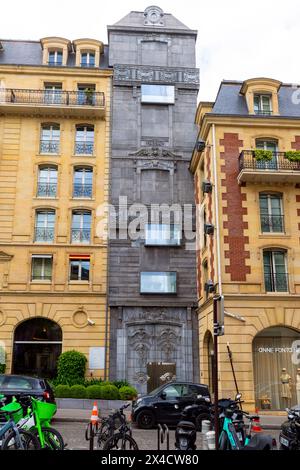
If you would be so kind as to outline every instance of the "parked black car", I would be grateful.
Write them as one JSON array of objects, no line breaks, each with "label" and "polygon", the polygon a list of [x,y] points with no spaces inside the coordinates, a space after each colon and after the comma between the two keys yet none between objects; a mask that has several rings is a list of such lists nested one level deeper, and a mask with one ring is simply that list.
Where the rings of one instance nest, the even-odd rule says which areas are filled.
[{"label": "parked black car", "polygon": [[42,399],[50,403],[55,403],[55,399],[53,391],[47,380],[40,378],[31,377],[19,375],[0,374],[0,394],[4,395],[10,403],[12,396],[25,395],[30,395],[36,398]]},{"label": "parked black car", "polygon": [[181,418],[182,412],[185,407],[194,403],[196,398],[200,395],[210,398],[209,389],[207,385],[187,382],[173,382],[162,385],[148,394],[140,397],[132,403],[132,421],[137,423],[138,427],[145,429],[149,429],[158,423],[165,423],[169,425],[177,425]]}]

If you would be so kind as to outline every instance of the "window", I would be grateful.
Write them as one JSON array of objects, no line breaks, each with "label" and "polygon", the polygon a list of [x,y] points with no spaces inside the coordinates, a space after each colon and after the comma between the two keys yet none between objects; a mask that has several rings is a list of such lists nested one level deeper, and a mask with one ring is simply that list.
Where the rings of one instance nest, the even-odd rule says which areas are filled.
[{"label": "window", "polygon": [[181,239],[181,232],[180,225],[156,224],[147,224],[145,227],[145,245],[160,245],[164,246],[169,245],[180,245]]},{"label": "window", "polygon": [[60,50],[56,50],[54,51],[49,51],[48,56],[48,65],[53,66],[62,66],[63,56],[63,52]]},{"label": "window", "polygon": [[92,198],[92,194],[93,172],[92,168],[88,167],[76,167],[74,171],[73,198]]},{"label": "window", "polygon": [[91,212],[87,211],[74,211],[72,217],[72,230],[71,239],[72,243],[90,243],[91,227]]},{"label": "window", "polygon": [[256,140],[256,148],[258,149],[267,150],[273,152],[272,160],[268,161],[256,161],[256,166],[257,168],[274,170],[277,169],[278,163],[278,158],[277,160],[278,155],[277,150],[278,146],[276,141],[268,140]]},{"label": "window", "polygon": [[182,384],[173,384],[175,385],[170,385],[166,387],[163,391],[166,395],[166,399],[168,400],[177,399],[188,396],[189,394],[189,389],[188,385]]},{"label": "window", "polygon": [[267,194],[261,193],[259,197],[260,207],[261,229],[262,233],[277,232],[284,232],[284,219],[282,205],[282,195],[278,194]]},{"label": "window", "polygon": [[255,114],[266,115],[271,115],[272,113],[271,95],[259,94],[255,94],[254,97],[254,110]]},{"label": "window", "polygon": [[85,126],[79,125],[81,126],[76,126],[76,131],[75,150],[75,154],[91,155],[93,154],[94,142],[94,126]]},{"label": "window", "polygon": [[142,103],[157,103],[170,104],[174,104],[175,99],[174,90],[174,86],[160,85],[141,85],[141,99]]},{"label": "window", "polygon": [[60,83],[45,83],[44,88],[45,91],[44,96],[45,103],[50,105],[53,104],[61,104],[63,95],[62,90],[62,84]]},{"label": "window", "polygon": [[46,210],[38,210],[36,213],[35,237],[35,242],[53,242],[54,238],[55,218],[55,210],[44,209]]},{"label": "window", "polygon": [[208,264],[207,260],[205,260],[202,265],[203,284],[204,294],[205,292],[205,297],[208,298],[209,293],[207,288],[208,276]]},{"label": "window", "polygon": [[90,275],[90,260],[87,256],[87,258],[74,258],[70,257],[70,281],[89,281]]},{"label": "window", "polygon": [[171,294],[176,294],[176,281],[177,277],[176,272],[141,272],[140,279],[140,292],[143,293]]},{"label": "window", "polygon": [[288,292],[288,279],[287,268],[286,251],[282,250],[265,250],[263,254],[264,270],[265,288],[267,292]]},{"label": "window", "polygon": [[57,168],[53,166],[49,166],[45,167],[43,166],[39,168],[38,182],[37,193],[37,197],[50,198],[55,198],[57,194]]},{"label": "window", "polygon": [[81,66],[84,67],[95,67],[95,53],[93,52],[84,52],[82,53],[81,54]]},{"label": "window", "polygon": [[47,154],[59,154],[60,134],[60,124],[42,124],[41,129],[40,152],[40,153]]},{"label": "window", "polygon": [[77,104],[82,105],[87,105],[91,106],[95,105],[95,84],[78,84],[77,87],[78,92],[77,93]]},{"label": "window", "polygon": [[52,255],[32,255],[32,275],[31,277],[32,281],[40,280],[45,281],[51,281],[52,277]]}]

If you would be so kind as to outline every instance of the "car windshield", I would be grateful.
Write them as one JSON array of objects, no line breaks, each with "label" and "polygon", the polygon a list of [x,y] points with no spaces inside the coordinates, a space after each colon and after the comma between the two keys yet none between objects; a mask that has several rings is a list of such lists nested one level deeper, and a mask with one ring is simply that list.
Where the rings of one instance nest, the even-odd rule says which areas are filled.
[{"label": "car windshield", "polygon": [[0,376],[0,387],[2,387],[4,383],[5,379],[5,376]]},{"label": "car windshield", "polygon": [[23,389],[30,390],[32,389],[32,385],[31,381],[22,377],[10,377],[5,386],[6,389]]},{"label": "car windshield", "polygon": [[153,390],[149,393],[148,394],[149,396],[153,396],[159,393],[164,387],[164,386],[165,385],[161,386]]}]

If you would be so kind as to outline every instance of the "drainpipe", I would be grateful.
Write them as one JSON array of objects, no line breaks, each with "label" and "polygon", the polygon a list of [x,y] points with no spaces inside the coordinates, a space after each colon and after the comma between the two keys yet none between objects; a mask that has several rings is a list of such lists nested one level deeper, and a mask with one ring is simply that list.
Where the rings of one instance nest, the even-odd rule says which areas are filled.
[{"label": "drainpipe", "polygon": [[[107,251],[107,265],[106,272],[107,270],[106,277],[106,302],[105,325],[105,355],[104,376],[104,380],[106,381],[108,377],[108,336],[109,314],[109,272],[110,250],[109,227],[109,210],[108,212],[108,223],[107,230],[108,228]],[[108,198],[108,204],[110,203],[111,183],[111,164],[112,164],[111,160],[112,138],[112,129],[111,131],[112,123],[112,116],[113,106],[112,99],[113,85],[112,81],[113,79],[111,76],[110,83],[110,122],[109,129],[110,135],[109,142],[109,153],[108,157],[109,161],[109,175]]]},{"label": "drainpipe", "polygon": [[217,168],[217,162],[216,147],[215,124],[212,124],[212,137],[213,143],[212,141],[213,165],[213,176],[214,180],[213,182],[214,186],[215,208],[215,225],[216,229],[215,231],[216,237],[217,259],[217,266],[218,280],[219,294],[222,295],[222,283],[221,260],[221,256],[220,235],[219,212],[219,198],[218,191]]}]

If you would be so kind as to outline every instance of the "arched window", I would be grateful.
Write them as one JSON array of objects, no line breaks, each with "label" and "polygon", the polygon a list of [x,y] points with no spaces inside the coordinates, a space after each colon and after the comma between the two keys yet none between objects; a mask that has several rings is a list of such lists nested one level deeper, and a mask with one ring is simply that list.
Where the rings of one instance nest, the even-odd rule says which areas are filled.
[{"label": "arched window", "polygon": [[260,215],[261,223],[261,233],[277,232],[281,233],[284,232],[284,226],[283,203],[282,193],[273,193],[261,192],[259,195]]},{"label": "arched window", "polygon": [[78,125],[76,126],[75,149],[75,154],[86,155],[93,155],[94,147],[94,126],[92,125],[86,125],[82,124],[84,125]]},{"label": "arched window", "polygon": [[46,123],[41,125],[41,130],[40,149],[40,153],[47,154],[58,154],[60,145],[60,125],[56,123]]},{"label": "arched window", "polygon": [[14,336],[13,364],[12,369],[13,373],[20,374],[38,376],[42,378],[53,378],[56,374],[57,359],[61,353],[62,347],[62,330],[58,324],[46,318],[33,318],[22,322],[17,327]]},{"label": "arched window", "polygon": [[263,250],[264,279],[265,283],[265,288],[266,292],[288,292],[289,286],[288,280],[287,259],[287,251],[283,249],[275,248],[272,248]]},{"label": "arched window", "polygon": [[48,55],[48,65],[51,66],[62,66],[63,60],[63,53],[62,49],[52,49],[54,50],[49,50]]},{"label": "arched window", "polygon": [[264,150],[272,152],[272,159],[269,161],[261,160],[263,161],[257,161],[256,164],[257,168],[264,169],[271,169],[276,170],[278,166],[278,142],[275,140],[267,138],[259,138],[261,139],[256,139],[256,148],[260,150]]},{"label": "arched window", "polygon": [[54,241],[55,225],[55,210],[51,209],[39,209],[36,211],[35,226],[35,242],[42,242],[51,243]]},{"label": "arched window", "polygon": [[81,67],[95,67],[95,51],[82,51],[81,54]]},{"label": "arched window", "polygon": [[93,186],[93,168],[85,166],[79,166],[74,168],[73,192],[73,198],[92,198]]},{"label": "arched window", "polygon": [[74,210],[72,213],[72,218],[71,243],[90,243],[91,233],[91,211],[83,210]]},{"label": "arched window", "polygon": [[300,332],[291,328],[283,326],[274,326],[265,329],[258,333],[255,337],[252,344],[253,352],[253,364],[256,407],[260,409],[264,409],[281,410],[300,403],[300,388],[298,391],[296,377],[299,366],[293,358],[299,354],[300,350]]},{"label": "arched window", "polygon": [[44,198],[55,198],[57,194],[57,166],[53,165],[39,165],[38,179],[37,192],[37,197]]}]

